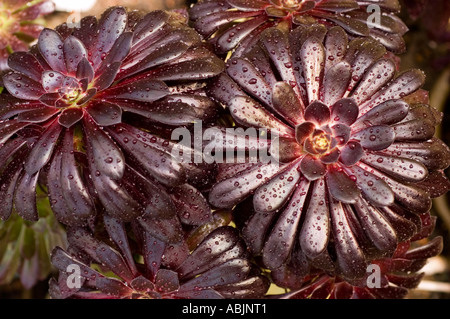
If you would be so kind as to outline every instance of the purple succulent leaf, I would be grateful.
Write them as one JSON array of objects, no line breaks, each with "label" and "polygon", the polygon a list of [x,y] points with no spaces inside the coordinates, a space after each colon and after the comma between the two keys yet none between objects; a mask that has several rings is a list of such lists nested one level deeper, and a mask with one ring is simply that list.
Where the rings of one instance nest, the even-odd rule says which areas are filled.
[{"label": "purple succulent leaf", "polygon": [[169,14],[167,12],[160,10],[155,10],[145,15],[136,25],[133,32],[134,35],[133,40],[133,47],[144,41],[148,39],[152,39],[158,31],[161,31],[162,27],[165,26],[169,18]]},{"label": "purple succulent leaf", "polygon": [[2,178],[0,180],[0,199],[2,203],[0,207],[0,218],[3,220],[7,220],[11,216],[13,209],[13,205],[14,195],[17,183],[22,172],[22,169],[13,162],[5,168],[5,172],[2,174]]},{"label": "purple succulent leaf", "polygon": [[251,35],[253,31],[257,30],[257,28],[267,22],[267,18],[265,15],[261,15],[238,24],[228,29],[224,32],[220,34],[220,36],[215,43],[215,47],[217,54],[221,55],[233,50],[237,46],[243,43],[247,37]]},{"label": "purple succulent leaf", "polygon": [[315,17],[322,18],[331,21],[342,28],[349,33],[353,35],[360,36],[364,37],[369,35],[369,29],[366,22],[362,22],[351,18],[346,15],[337,15],[332,13],[316,11],[314,13]]},{"label": "purple succulent leaf", "polygon": [[323,81],[323,100],[324,104],[328,105],[332,105],[335,103],[345,95],[349,85],[351,77],[351,67],[349,63],[343,61],[330,67],[326,72]]},{"label": "purple succulent leaf", "polygon": [[24,167],[26,171],[29,175],[33,175],[37,173],[42,168],[47,164],[50,159],[62,129],[58,122],[54,121],[45,131],[38,141],[34,145],[27,159],[25,160]]},{"label": "purple succulent leaf", "polygon": [[391,60],[386,59],[382,59],[377,61],[367,70],[351,95],[355,100],[358,105],[360,105],[369,99],[394,77],[396,70],[395,63]]},{"label": "purple succulent leaf", "polygon": [[104,72],[110,64],[118,62],[122,62],[128,55],[130,53],[133,35],[133,32],[123,32],[116,41],[106,57],[102,61],[95,73],[100,74]]},{"label": "purple succulent leaf", "polygon": [[73,36],[68,36],[64,41],[63,48],[65,63],[67,70],[68,74],[75,75],[77,71],[79,64],[83,58],[88,58],[88,53],[83,43],[77,38]]},{"label": "purple succulent leaf", "polygon": [[229,76],[224,73],[222,73],[215,78],[211,79],[209,83],[206,88],[207,94],[222,104],[226,104],[236,96],[245,96],[246,94]]},{"label": "purple succulent leaf", "polygon": [[180,288],[180,284],[178,278],[178,274],[175,272],[171,270],[165,269],[159,269],[156,275],[155,282],[155,288],[156,288],[158,292],[165,293],[176,291]]},{"label": "purple succulent leaf", "polygon": [[228,106],[234,119],[239,123],[248,127],[260,127],[270,129],[278,130],[280,133],[280,135],[284,135],[293,136],[294,134],[293,129],[283,123],[275,117],[268,111],[260,105],[255,101],[248,97],[240,96],[236,96],[230,102],[229,100]]},{"label": "purple succulent leaf", "polygon": [[125,168],[125,159],[120,149],[104,131],[94,123],[93,119],[84,116],[83,121],[84,132],[88,142],[86,146],[89,159],[99,171],[107,176],[115,179],[119,179],[123,176]]},{"label": "purple succulent leaf", "polygon": [[336,163],[339,159],[341,152],[338,148],[334,148],[333,150],[326,154],[321,157],[320,159],[323,164],[331,164]]},{"label": "purple succulent leaf", "polygon": [[415,224],[409,220],[401,216],[388,207],[381,207],[380,209],[384,216],[389,222],[396,231],[397,241],[402,242],[408,240],[418,232],[418,230]]},{"label": "purple succulent leaf", "polygon": [[54,116],[55,114],[59,113],[60,110],[52,107],[43,106],[39,107],[38,107],[33,110],[26,111],[19,114],[16,119],[21,122],[38,123],[44,122],[48,120]]},{"label": "purple succulent leaf", "polygon": [[217,286],[221,286],[238,282],[247,276],[250,271],[251,266],[248,260],[239,258],[234,258],[236,259],[229,260],[220,265],[206,271],[199,276],[189,280],[181,285],[180,291],[214,288]]},{"label": "purple succulent leaf", "polygon": [[360,195],[360,192],[355,182],[340,168],[333,167],[335,168],[330,168],[326,176],[326,182],[328,190],[332,197],[341,202],[354,204]]},{"label": "purple succulent leaf", "polygon": [[331,127],[331,130],[336,141],[338,145],[344,145],[349,141],[351,134],[352,129],[348,126],[344,124],[336,124]]},{"label": "purple succulent leaf", "polygon": [[297,96],[294,90],[291,85],[285,82],[277,82],[273,87],[272,97],[272,101],[273,109],[286,120],[293,125],[300,125],[303,121],[304,106],[302,101]]},{"label": "purple succulent leaf", "polygon": [[232,21],[245,18],[249,18],[255,16],[257,16],[261,13],[256,11],[256,12],[252,11],[248,12],[238,11],[227,11],[223,12],[217,12],[213,14],[206,15],[201,17],[194,22],[193,26],[199,33],[205,37],[210,35],[217,31],[222,25],[227,24]]},{"label": "purple succulent leaf", "polygon": [[162,81],[166,81],[179,80],[177,81],[201,80],[208,79],[217,75],[224,70],[224,65],[223,61],[216,57],[211,56],[211,57],[196,58],[191,61],[184,61],[177,63],[163,66],[156,69],[152,72],[152,78],[158,79]]},{"label": "purple succulent leaf", "polygon": [[428,174],[427,168],[421,163],[407,158],[392,156],[387,156],[380,153],[375,154],[367,152],[361,160],[372,167],[388,175],[398,181],[405,182],[419,182],[426,178]]},{"label": "purple succulent leaf", "polygon": [[430,140],[423,142],[413,142],[395,143],[382,152],[394,156],[406,157],[424,164],[428,169],[430,171],[447,168],[450,164],[450,151],[447,145],[438,138],[431,138]]},{"label": "purple succulent leaf", "polygon": [[405,258],[412,260],[417,259],[427,259],[435,256],[440,254],[442,252],[443,248],[443,238],[440,236],[433,238],[430,242],[425,245],[409,250],[405,255]]},{"label": "purple succulent leaf", "polygon": [[129,166],[127,166],[123,180],[124,184],[122,185],[141,205],[145,207],[146,216],[157,218],[171,218],[175,216],[176,208],[169,194],[158,184],[143,176]]},{"label": "purple succulent leaf", "polygon": [[277,211],[288,201],[295,189],[300,179],[301,175],[299,171],[299,161],[297,160],[280,173],[270,179],[269,182],[258,187],[255,192],[253,198],[253,203],[255,211],[260,213],[264,212],[268,213]]},{"label": "purple succulent leaf", "polygon": [[121,62],[115,62],[105,67],[105,69],[95,80],[94,86],[96,87],[98,91],[100,91],[104,90],[112,85],[121,66]]},{"label": "purple succulent leaf", "polygon": [[304,116],[306,121],[314,122],[318,125],[322,125],[328,123],[330,120],[331,115],[330,110],[327,105],[326,105],[319,101],[315,101],[306,107]]},{"label": "purple succulent leaf", "polygon": [[420,182],[416,184],[416,185],[430,193],[431,198],[436,198],[442,196],[450,190],[450,182],[447,177],[444,171],[433,171],[428,174],[427,178]]},{"label": "purple succulent leaf", "polygon": [[127,84],[115,86],[108,90],[103,92],[102,96],[106,98],[112,96],[116,99],[122,99],[138,101],[143,102],[153,102],[158,100],[170,94],[169,89],[165,83],[161,81],[155,80],[139,80]]},{"label": "purple succulent leaf", "polygon": [[91,217],[94,211],[94,205],[91,198],[90,198],[88,190],[82,179],[81,175],[78,169],[74,155],[73,142],[73,132],[66,130],[62,144],[62,149],[60,175],[61,190],[67,209],[73,213],[73,219],[77,225],[86,224],[89,217]]},{"label": "purple succulent leaf", "polygon": [[[325,74],[329,71],[332,66],[340,64],[345,56],[348,45],[348,36],[342,28],[338,27],[331,27],[328,31],[324,40],[325,52],[326,56],[325,63]],[[332,103],[326,103],[329,105]]]},{"label": "purple succulent leaf", "polygon": [[61,101],[61,97],[60,93],[54,92],[56,93],[46,93],[42,95],[39,99],[39,103],[40,102],[45,105],[53,107],[58,106],[60,106]]},{"label": "purple succulent leaf", "polygon": [[357,1],[353,0],[343,0],[345,1],[337,0],[324,0],[315,5],[317,9],[326,11],[335,12],[345,12],[354,10],[359,8]]},{"label": "purple succulent leaf", "polygon": [[134,292],[133,291],[130,287],[126,286],[123,282],[119,280],[114,278],[98,277],[95,281],[95,287],[103,293],[104,293],[109,296],[114,297],[123,298],[126,296],[130,295]]},{"label": "purple succulent leaf", "polygon": [[425,119],[418,119],[399,123],[392,126],[395,133],[395,140],[399,142],[425,141],[433,137],[435,133],[435,126],[429,120]]},{"label": "purple succulent leaf", "polygon": [[245,11],[262,10],[266,5],[267,7],[267,1],[259,0],[227,0],[228,3],[235,8],[239,9],[240,10]]},{"label": "purple succulent leaf", "polygon": [[34,175],[30,175],[25,172],[24,171],[17,181],[16,188],[14,196],[14,204],[15,210],[24,220],[31,221],[37,221],[39,217],[36,204],[36,187],[39,175],[39,173],[35,173]]},{"label": "purple succulent leaf", "polygon": [[358,166],[353,166],[350,168],[346,168],[345,170],[348,175],[355,180],[356,185],[358,186],[362,193],[365,199],[371,204],[378,207],[388,206],[394,203],[394,194],[392,190],[389,186],[384,180],[379,178],[364,170]]},{"label": "purple succulent leaf", "polygon": [[182,280],[191,279],[204,272],[230,260],[244,256],[246,252],[244,246],[240,240],[236,230],[230,227],[221,227],[216,229],[206,236],[203,240],[189,256],[184,261],[177,270]]},{"label": "purple succulent leaf", "polygon": [[270,269],[276,269],[282,266],[286,261],[290,254],[294,244],[298,227],[307,195],[309,190],[310,182],[306,180],[302,180],[299,184],[287,205],[287,208],[283,210],[267,240],[264,246],[263,255],[263,263]]},{"label": "purple succulent leaf", "polygon": [[353,98],[344,98],[346,99],[341,99],[335,102],[331,107],[331,120],[337,123],[344,124],[350,126],[355,122],[358,117],[359,111],[358,105],[356,103]]},{"label": "purple succulent leaf", "polygon": [[266,241],[266,236],[270,230],[270,228],[277,216],[276,214],[258,213],[254,213],[249,219],[244,227],[243,226],[242,234],[247,244],[248,248],[253,254],[258,255],[262,252],[264,245]]},{"label": "purple succulent leaf", "polygon": [[256,189],[271,178],[280,171],[284,167],[279,167],[278,163],[276,164],[270,163],[261,166],[257,166],[240,172],[234,176],[220,182],[213,186],[213,187],[209,194],[209,200],[211,204],[219,208],[228,208],[232,207],[247,197]]},{"label": "purple succulent leaf", "polygon": [[60,247],[57,246],[52,250],[51,255],[51,261],[53,266],[61,272],[65,273],[70,265],[75,265],[79,266],[81,270],[80,275],[84,278],[91,280],[95,280],[97,278],[102,277],[102,275],[88,266],[71,256],[65,251]]},{"label": "purple succulent leaf", "polygon": [[201,225],[212,221],[212,213],[207,200],[206,199],[199,190],[188,184],[184,184],[175,188],[172,193],[172,199],[177,209],[177,212],[181,221],[185,224],[190,225]]},{"label": "purple succulent leaf", "polygon": [[149,233],[156,238],[166,243],[179,243],[182,239],[182,235],[183,233],[181,224],[177,216],[169,218],[164,219],[151,217],[147,215],[138,217],[138,221],[141,226]]},{"label": "purple succulent leaf", "polygon": [[131,281],[134,277],[126,262],[123,258],[121,254],[106,244],[94,238],[89,232],[82,228],[71,228],[68,232],[68,239],[70,244],[88,253],[90,257],[97,261],[121,278],[125,279],[127,281]]},{"label": "purple succulent leaf", "polygon": [[439,111],[435,108],[429,105],[423,104],[416,104],[411,107],[407,115],[403,120],[403,122],[416,119],[425,119],[429,121],[434,125],[436,126],[441,124],[442,122],[443,117],[443,113]]},{"label": "purple succulent leaf", "polygon": [[76,78],[79,79],[88,79],[89,83],[93,80],[94,76],[94,69],[90,63],[87,59],[88,58],[82,58],[78,64],[76,70]]},{"label": "purple succulent leaf", "polygon": [[370,28],[370,36],[374,39],[378,41],[380,43],[390,51],[396,54],[400,54],[404,53],[406,49],[406,45],[402,35],[400,34],[394,34],[380,30],[376,28],[372,28],[371,30]]},{"label": "purple succulent leaf", "polygon": [[92,99],[97,93],[97,89],[95,88],[91,88],[87,90],[85,95],[80,99],[77,101],[77,105],[81,106],[82,105],[86,103]]},{"label": "purple succulent leaf", "polygon": [[364,129],[358,132],[353,134],[351,138],[359,142],[361,146],[367,149],[374,151],[382,150],[388,147],[393,143],[396,138],[396,130],[388,126],[384,125],[376,125]]},{"label": "purple succulent leaf", "polygon": [[234,299],[232,298],[241,299],[256,299],[260,298],[265,295],[270,285],[270,281],[264,276],[260,275],[261,276],[254,276],[242,281],[233,284],[229,284],[225,286],[217,287],[214,289],[217,291],[226,299]]},{"label": "purple succulent leaf", "polygon": [[185,173],[181,165],[172,154],[164,150],[159,149],[153,145],[152,139],[148,140],[143,140],[136,137],[141,133],[132,131],[118,130],[107,130],[111,135],[127,153],[131,154],[143,167],[148,172],[162,184],[170,186],[175,186],[183,184],[185,180]]},{"label": "purple succulent leaf", "polygon": [[118,105],[107,102],[94,102],[89,105],[86,110],[90,115],[95,122],[100,126],[109,126],[121,123],[122,117],[122,109]]},{"label": "purple succulent leaf", "polygon": [[[65,202],[64,195],[62,191],[61,178],[61,172],[62,152],[57,150],[54,155],[51,162],[47,177],[47,182],[48,194],[51,208],[57,220],[63,224],[68,225],[79,226],[80,219],[78,219],[78,215],[70,211]],[[82,223],[85,221],[81,221]]]},{"label": "purple succulent leaf", "polygon": [[84,115],[83,111],[81,109],[77,108],[70,108],[65,110],[61,113],[61,114],[58,119],[58,123],[62,126],[66,128],[69,128],[81,120]]},{"label": "purple succulent leaf", "polygon": [[351,226],[348,219],[347,214],[352,214],[352,212],[347,212],[340,202],[333,199],[331,199],[330,204],[331,225],[337,257],[337,262],[343,275],[348,278],[356,278],[360,277],[366,273],[366,267],[367,267],[363,252],[357,241],[357,237],[353,234]]},{"label": "purple succulent leaf", "polygon": [[368,203],[361,199],[360,198],[354,207],[361,225],[365,231],[365,233],[378,250],[388,253],[393,253],[397,246],[397,238],[395,230],[389,222],[383,215],[383,214]]},{"label": "purple succulent leaf", "polygon": [[362,147],[359,143],[354,141],[349,141],[341,150],[340,159],[341,163],[342,163],[347,166],[352,166],[358,162],[363,156],[364,155],[364,151]]},{"label": "purple succulent leaf", "polygon": [[93,46],[90,50],[94,53],[90,58],[92,62],[94,69],[97,69],[101,63],[104,52],[109,52],[114,46],[117,40],[125,30],[127,22],[127,15],[126,10],[122,7],[112,7],[104,12],[98,23],[97,30],[96,40]]},{"label": "purple succulent leaf", "polygon": [[292,71],[293,65],[292,57],[288,50],[285,49],[289,47],[289,42],[288,37],[286,33],[276,28],[270,28],[261,33],[261,42],[264,47],[268,53],[271,61],[277,70],[282,80],[288,83],[296,83],[295,77]]},{"label": "purple succulent leaf", "polygon": [[63,47],[64,47],[64,43],[60,35],[56,31],[46,28],[40,34],[37,45],[40,53],[52,70],[65,74],[67,73],[67,69],[65,63]]},{"label": "purple succulent leaf", "polygon": [[[171,38],[164,38],[164,41],[172,40],[172,42],[166,43],[161,43],[157,42],[151,46],[155,48],[147,52],[148,48],[137,56],[128,57],[123,64],[125,70],[120,72],[119,78],[130,77],[133,75],[148,69],[163,65],[183,56],[189,48],[190,44],[181,41],[181,39],[176,40]],[[132,63],[136,60],[140,62]]]},{"label": "purple succulent leaf", "polygon": [[264,78],[252,63],[242,58],[232,58],[228,63],[227,72],[230,77],[239,84],[239,86],[249,94],[256,98],[260,101],[264,103],[265,105],[272,106],[272,90],[269,84],[265,80]]},{"label": "purple succulent leaf", "polygon": [[296,141],[300,144],[302,144],[305,140],[306,139],[311,136],[317,126],[313,123],[307,121],[300,124],[295,127],[296,139]]},{"label": "purple succulent leaf", "polygon": [[8,90],[10,94],[19,99],[30,100],[38,100],[45,92],[41,84],[37,81],[33,80],[25,75],[20,73],[10,72],[3,76],[3,83],[4,87]]},{"label": "purple succulent leaf", "polygon": [[[162,257],[167,246],[166,243],[156,238],[146,231],[147,226],[143,227],[139,226],[143,228],[139,231],[142,232],[143,252],[144,263],[145,263],[147,274],[146,272],[146,277],[154,281],[158,270],[160,269]],[[143,223],[138,220],[139,225]]]},{"label": "purple succulent leaf", "polygon": [[322,177],[326,174],[327,170],[326,166],[318,159],[315,158],[309,155],[307,155],[301,160],[300,167],[301,172],[308,180],[313,181],[314,181]]},{"label": "purple succulent leaf", "polygon": [[421,87],[422,87],[425,81],[425,76],[423,72],[416,69],[405,71],[399,75],[382,89],[375,94],[368,100],[361,105],[360,106],[360,110],[363,115],[367,110],[367,108],[371,108],[384,102],[390,100],[401,99],[410,94],[413,93]]},{"label": "purple succulent leaf", "polygon": [[366,126],[383,125],[389,125],[400,122],[407,116],[409,109],[409,105],[405,102],[401,100],[390,100],[376,106],[366,113],[358,118],[352,126],[353,130],[357,131],[366,127]]},{"label": "purple succulent leaf", "polygon": [[19,52],[12,53],[8,58],[8,66],[13,70],[17,72],[25,75],[36,82],[40,82],[41,78],[41,75],[44,70],[40,63],[35,57],[35,56],[28,52]]},{"label": "purple succulent leaf", "polygon": [[132,197],[122,185],[115,181],[110,177],[104,174],[92,163],[90,169],[93,173],[92,179],[93,181],[93,185],[97,192],[98,197],[101,203],[112,217],[128,222],[133,220],[144,213],[144,208],[137,200]]},{"label": "purple succulent leaf", "polygon": [[329,242],[330,230],[330,220],[329,215],[328,200],[326,197],[325,182],[323,178],[317,180],[312,187],[311,194],[311,199],[305,214],[305,219],[301,228],[299,235],[300,244],[305,255],[312,259],[319,256],[326,248]]},{"label": "purple succulent leaf", "polygon": [[[310,103],[319,99],[320,85],[320,81],[317,81],[317,78],[321,76],[323,72],[325,63],[325,50],[323,45],[318,39],[311,37],[313,38],[309,38],[303,43],[300,54],[302,59],[303,72],[306,83],[307,92],[308,100]],[[306,119],[306,113],[305,116]]]},{"label": "purple succulent leaf", "polygon": [[142,276],[137,276],[139,277],[134,278],[130,284],[131,288],[138,292],[145,293],[149,293],[153,291],[154,291],[155,287],[153,283],[153,282]]},{"label": "purple succulent leaf", "polygon": [[64,81],[67,77],[63,74],[52,70],[47,70],[49,71],[43,71],[41,79],[42,85],[47,93],[56,93],[60,90],[63,85]]},{"label": "purple succulent leaf", "polygon": [[414,186],[401,183],[366,165],[359,162],[358,166],[367,171],[371,173],[377,177],[384,180],[390,187],[394,193],[395,199],[401,206],[406,207],[413,213],[420,214],[427,212],[431,206],[431,200],[429,194],[419,188]]}]

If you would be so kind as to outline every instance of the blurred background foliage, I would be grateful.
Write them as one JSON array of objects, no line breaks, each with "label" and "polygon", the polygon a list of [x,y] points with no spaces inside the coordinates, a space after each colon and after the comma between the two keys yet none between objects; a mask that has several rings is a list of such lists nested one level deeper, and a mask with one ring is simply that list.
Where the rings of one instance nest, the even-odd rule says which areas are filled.
[{"label": "blurred background foliage", "polygon": [[[6,222],[0,222],[0,299],[11,298],[47,298],[48,281],[53,271],[48,259],[48,254],[56,244],[65,248],[65,237],[64,230],[53,217],[49,210],[48,200],[42,195],[37,194],[41,220],[35,223],[25,222],[15,215]],[[431,105],[443,112],[444,116],[442,124],[436,133],[446,144],[450,146],[450,0],[401,0],[402,4],[401,16],[410,30],[405,36],[408,51],[401,56],[400,66],[402,70],[413,68],[422,69],[427,75],[425,89],[429,91]],[[450,194],[435,200],[431,213],[438,217],[434,236],[444,236],[444,249],[441,255],[430,260],[423,270],[426,274],[418,289],[411,291],[407,298],[414,299],[450,299]],[[47,26],[52,28],[64,22],[90,15],[99,16],[107,7],[117,5],[148,11],[161,9],[166,10],[187,8],[193,1],[186,0],[101,0],[80,0],[74,1],[56,0],[57,10],[47,18]],[[450,179],[450,169],[446,173]]]}]

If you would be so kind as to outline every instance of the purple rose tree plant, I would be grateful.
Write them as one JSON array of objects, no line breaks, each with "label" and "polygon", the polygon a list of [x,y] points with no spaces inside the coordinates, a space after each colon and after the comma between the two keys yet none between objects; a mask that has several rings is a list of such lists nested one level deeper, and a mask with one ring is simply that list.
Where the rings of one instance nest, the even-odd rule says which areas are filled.
[{"label": "purple rose tree plant", "polygon": [[[25,1],[3,1],[0,5],[0,50],[8,50],[0,64],[5,69],[0,97],[0,218],[10,225],[24,222],[17,249],[1,236],[10,249],[9,267],[0,266],[0,280],[33,267],[36,278],[31,275],[21,280],[31,286],[48,274],[49,262],[58,271],[49,282],[50,298],[101,299],[208,299],[403,298],[422,281],[422,265],[442,251],[443,238],[432,236],[436,220],[431,213],[432,199],[448,192],[450,185],[444,171],[450,164],[450,150],[434,133],[443,115],[429,104],[428,93],[423,89],[425,74],[418,69],[400,70],[398,54],[406,51],[403,36],[408,27],[397,17],[400,7],[397,0],[327,0],[305,1],[279,0],[202,0],[183,11],[134,11],[121,7],[110,7],[98,18],[86,15],[77,25],[65,23],[51,29],[20,21],[32,21],[54,9],[49,1],[34,1],[24,8]],[[68,240],[53,240],[58,246],[28,251],[24,243],[39,237],[43,218],[51,220]],[[177,129],[194,134],[194,139],[185,144],[178,140]],[[52,251],[43,270],[33,256]],[[38,39],[29,49],[19,41],[25,33]],[[203,123],[218,135],[195,134]],[[285,288],[285,294],[273,295],[269,285]],[[379,270],[374,287],[369,269]],[[19,268],[20,252],[30,260]],[[1,233],[14,234],[13,226]],[[80,276],[73,280],[72,271],[79,271]]]}]

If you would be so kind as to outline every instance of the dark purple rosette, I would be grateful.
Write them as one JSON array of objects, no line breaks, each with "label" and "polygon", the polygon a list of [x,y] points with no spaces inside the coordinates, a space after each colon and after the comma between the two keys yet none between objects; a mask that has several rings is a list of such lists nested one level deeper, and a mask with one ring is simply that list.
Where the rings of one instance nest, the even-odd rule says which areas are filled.
[{"label": "dark purple rosette", "polygon": [[[233,299],[260,298],[264,296],[269,286],[269,280],[260,274],[260,270],[251,263],[244,242],[240,238],[237,230],[231,227],[219,227],[204,238],[192,252],[189,251],[187,244],[183,241],[175,245],[166,244],[142,229],[135,229],[137,240],[132,246],[128,239],[124,225],[113,219],[109,219],[105,224],[113,242],[109,243],[95,238],[86,229],[80,228],[69,229],[68,236],[70,245],[67,251],[57,247],[52,254],[52,263],[60,271],[58,280],[52,279],[50,283],[50,294],[52,298],[71,298],[106,299],[115,298],[126,299],[133,298],[168,299],[216,299],[221,298]],[[79,269],[81,275],[79,288],[74,286],[71,275],[75,268]],[[133,256],[141,256],[137,262]]]},{"label": "dark purple rosette", "polygon": [[[278,28],[270,28],[261,33],[261,40],[244,56],[231,58],[227,63],[227,73],[216,79],[209,87],[209,94],[228,108],[237,125],[247,128],[266,129],[269,133],[267,143],[261,143],[260,148],[267,148],[278,161],[229,164],[221,165],[218,180],[209,193],[210,204],[220,208],[231,208],[248,198],[252,205],[238,208],[249,216],[242,233],[254,254],[261,254],[265,265],[274,271],[292,259],[301,267],[312,266],[334,272],[350,280],[364,275],[368,262],[374,258],[391,255],[399,243],[413,236],[417,230],[411,220],[422,214],[429,214],[431,198],[444,194],[449,188],[449,183],[443,172],[450,162],[449,148],[434,136],[435,128],[441,121],[441,114],[423,101],[420,89],[424,81],[424,73],[414,69],[398,73],[394,61],[384,58],[386,50],[380,43],[370,38],[361,38],[349,41],[346,32],[340,27],[327,28],[321,25],[307,27],[300,26],[289,33]],[[276,139],[279,147],[272,147]]]},{"label": "dark purple rosette", "polygon": [[[8,93],[0,96],[0,217],[7,220],[13,209],[26,220],[38,220],[35,197],[37,184],[43,185],[48,192],[52,209],[59,221],[69,226],[83,226],[96,214],[97,208],[103,206],[109,215],[128,222],[144,215],[148,226],[160,218],[175,224],[171,229],[175,234],[179,226],[178,212],[187,224],[198,224],[210,218],[209,205],[201,193],[188,182],[209,175],[205,167],[177,160],[172,151],[176,145],[166,138],[165,131],[197,121],[206,121],[214,117],[218,107],[204,93],[205,81],[223,71],[224,63],[204,47],[199,35],[185,24],[183,18],[175,13],[155,11],[145,15],[137,11],[127,12],[123,7],[113,7],[104,12],[100,19],[90,16],[83,18],[78,27],[70,28],[65,23],[55,30],[44,29],[30,52],[16,52],[9,57],[10,72],[2,78]],[[192,198],[190,205],[183,205],[183,198]]]},{"label": "dark purple rosette", "polygon": [[337,1],[333,0],[317,0],[313,1],[297,0],[203,0],[193,6],[190,10],[190,18],[193,25],[202,35],[213,43],[218,54],[224,54],[235,49],[237,55],[246,51],[257,42],[260,34],[266,29],[277,25],[281,23],[291,29],[295,28],[299,25],[308,26],[318,23],[324,24],[329,27],[340,26],[353,38],[358,37],[370,37],[379,41],[394,53],[402,53],[405,49],[403,34],[408,30],[406,26],[396,14],[400,12],[400,6],[397,0],[372,0],[368,1],[352,0]]}]

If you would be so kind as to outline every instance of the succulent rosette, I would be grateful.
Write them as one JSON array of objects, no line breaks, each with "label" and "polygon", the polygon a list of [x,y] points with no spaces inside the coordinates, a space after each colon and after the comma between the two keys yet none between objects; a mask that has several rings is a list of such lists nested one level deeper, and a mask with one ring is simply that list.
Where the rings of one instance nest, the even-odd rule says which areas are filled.
[{"label": "succulent rosette", "polygon": [[[244,242],[240,238],[237,230],[231,227],[220,227],[213,231],[191,252],[184,241],[176,245],[168,245],[141,229],[136,232],[138,240],[136,245],[130,245],[124,226],[116,220],[110,218],[105,224],[114,243],[109,243],[96,239],[86,230],[82,228],[69,229],[68,236],[70,245],[67,252],[59,247],[52,252],[52,263],[60,271],[58,280],[52,279],[50,285],[50,294],[52,298],[97,298],[104,299],[115,298],[126,299],[130,298],[175,299],[262,298],[269,287],[269,281],[251,264]],[[67,283],[71,280],[70,274],[74,265],[78,266],[81,271],[81,285],[77,288],[69,287]],[[136,255],[142,256],[140,263],[132,258]]]},{"label": "succulent rosette", "polygon": [[18,51],[28,51],[28,47],[30,42],[38,37],[40,33],[44,28],[38,19],[54,11],[54,5],[52,1],[40,0],[31,1],[27,0],[5,0],[0,3],[0,71],[7,70],[7,59],[10,53]]},{"label": "succulent rosette", "polygon": [[[210,218],[210,209],[203,195],[187,182],[209,175],[204,167],[180,161],[171,154],[175,144],[164,136],[162,126],[167,129],[189,125],[196,121],[212,119],[217,107],[204,93],[205,80],[222,72],[224,63],[204,47],[199,35],[185,24],[181,15],[156,10],[146,15],[136,11],[128,12],[123,7],[113,7],[104,12],[100,19],[90,16],[83,18],[78,27],[70,28],[64,23],[55,30],[44,29],[30,52],[16,52],[9,57],[10,72],[2,78],[8,93],[0,96],[0,183],[1,217],[7,220],[13,209],[26,220],[38,220],[35,198],[36,186],[39,182],[47,188],[52,208],[58,220],[67,225],[84,226],[102,205],[110,215],[126,221],[145,215],[148,225],[157,224],[153,219],[164,219],[161,223],[172,223],[173,234],[180,228],[177,212],[187,224],[199,223]],[[191,200],[190,205],[184,205],[184,200],[188,195]]]},{"label": "succulent rosette", "polygon": [[[213,81],[209,88],[210,95],[227,106],[237,125],[247,128],[265,129],[269,132],[267,140],[260,143],[259,149],[266,149],[279,161],[222,164],[217,181],[209,193],[210,204],[220,208],[231,208],[247,199],[252,205],[239,205],[235,214],[255,212],[249,216],[242,232],[253,254],[261,254],[266,267],[274,270],[284,265],[291,259],[302,269],[310,266],[333,272],[349,280],[363,276],[371,259],[392,255],[398,243],[410,239],[418,230],[411,220],[418,215],[429,214],[431,199],[444,193],[449,189],[449,183],[442,170],[450,164],[450,153],[448,147],[433,135],[442,115],[426,103],[424,92],[419,90],[424,81],[423,72],[414,69],[399,73],[394,62],[385,58],[386,50],[379,42],[370,38],[362,38],[349,41],[346,32],[340,27],[327,28],[321,24],[307,27],[300,26],[289,33],[274,27],[264,31],[258,44],[244,56],[231,58],[227,63],[227,73]],[[278,147],[274,147],[274,140],[278,140]]]},{"label": "succulent rosette", "polygon": [[[371,37],[379,41],[394,53],[402,53],[405,49],[403,34],[407,31],[407,27],[396,15],[400,10],[400,6],[397,0],[371,0],[367,1],[351,0],[338,1],[334,0],[317,0],[313,1],[297,0],[204,0],[197,3],[190,10],[190,18],[194,27],[206,38],[213,43],[218,54],[223,54],[236,49],[236,56],[252,47],[258,40],[259,35],[264,30],[282,23],[292,29],[300,25],[310,25],[320,23],[329,26],[340,26],[352,37]],[[379,13],[379,22],[375,23],[371,15],[375,12]]]},{"label": "succulent rosette", "polygon": [[421,270],[429,259],[440,254],[443,248],[443,238],[439,236],[432,239],[428,238],[434,229],[435,219],[427,217],[422,222],[421,231],[409,240],[399,244],[392,256],[372,261],[372,269],[377,272],[368,272],[368,276],[356,284],[352,284],[338,277],[330,276],[325,273],[312,271],[306,277],[298,278],[291,271],[289,276],[280,276],[280,285],[286,285],[291,288],[290,292],[275,297],[285,299],[322,299],[326,298],[333,299],[404,299],[411,290],[417,288],[425,274]]}]

